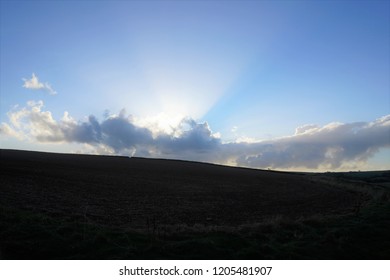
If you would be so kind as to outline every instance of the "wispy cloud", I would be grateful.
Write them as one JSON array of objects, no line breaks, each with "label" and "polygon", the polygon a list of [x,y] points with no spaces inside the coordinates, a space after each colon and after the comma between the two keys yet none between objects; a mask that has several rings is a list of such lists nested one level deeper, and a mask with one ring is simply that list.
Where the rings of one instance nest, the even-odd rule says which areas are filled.
[{"label": "wispy cloud", "polygon": [[45,82],[46,83],[41,83],[38,78],[33,72],[32,75],[31,79],[27,79],[23,78],[24,83],[23,86],[24,88],[34,90],[43,90],[47,92],[51,95],[56,95],[57,93],[52,87],[49,83]]},{"label": "wispy cloud", "polygon": [[207,122],[200,123],[190,118],[185,118],[170,132],[158,130],[154,130],[155,126],[141,126],[129,115],[123,110],[117,115],[107,116],[102,122],[92,115],[85,121],[75,121],[66,111],[60,120],[55,120],[50,111],[43,111],[43,101],[29,102],[26,108],[16,108],[8,113],[9,123],[1,123],[0,128],[0,133],[19,138],[23,135],[27,138],[40,142],[69,143],[73,142],[86,144],[95,149],[96,153],[106,153],[193,160],[259,168],[288,169],[327,169],[336,170],[348,166],[357,168],[375,154],[381,148],[390,147],[390,114],[370,122],[340,123],[331,123],[325,126],[307,125],[297,128],[294,135],[263,141],[246,141],[242,138],[235,142],[223,143],[220,138],[218,133],[213,133]]}]

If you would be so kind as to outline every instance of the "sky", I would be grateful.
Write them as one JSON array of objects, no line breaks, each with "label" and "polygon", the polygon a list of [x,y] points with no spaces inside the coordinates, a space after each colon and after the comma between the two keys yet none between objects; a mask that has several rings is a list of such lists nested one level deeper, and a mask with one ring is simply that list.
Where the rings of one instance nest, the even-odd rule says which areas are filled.
[{"label": "sky", "polygon": [[378,170],[390,168],[390,1],[200,1],[87,1],[2,1],[0,23],[0,148],[72,153],[105,154],[190,160],[265,169],[312,171]]}]

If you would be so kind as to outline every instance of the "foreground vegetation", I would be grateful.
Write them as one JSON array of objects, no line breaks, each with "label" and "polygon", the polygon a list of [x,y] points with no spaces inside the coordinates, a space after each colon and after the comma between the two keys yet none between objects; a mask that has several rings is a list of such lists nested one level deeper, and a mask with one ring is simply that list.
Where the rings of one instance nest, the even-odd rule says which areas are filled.
[{"label": "foreground vegetation", "polygon": [[386,201],[372,204],[364,208],[357,214],[327,219],[318,217],[304,220],[285,220],[278,217],[262,224],[242,226],[237,228],[207,227],[177,228],[168,233],[152,232],[137,232],[86,224],[80,221],[73,222],[65,219],[57,219],[43,215],[0,208],[0,223],[1,257],[5,259],[390,259],[390,203]]}]

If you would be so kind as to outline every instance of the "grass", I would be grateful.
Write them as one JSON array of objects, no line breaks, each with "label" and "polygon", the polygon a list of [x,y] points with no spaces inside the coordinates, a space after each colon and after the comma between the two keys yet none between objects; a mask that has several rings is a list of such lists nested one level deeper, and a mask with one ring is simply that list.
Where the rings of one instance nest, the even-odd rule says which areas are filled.
[{"label": "grass", "polygon": [[358,215],[341,216],[334,218],[315,217],[303,220],[288,220],[278,217],[260,224],[243,226],[234,228],[196,226],[192,227],[178,226],[165,231],[141,232],[99,226],[87,223],[81,219],[77,221],[24,211],[0,208],[0,256],[5,259],[390,259],[390,202],[376,202],[364,208]]}]

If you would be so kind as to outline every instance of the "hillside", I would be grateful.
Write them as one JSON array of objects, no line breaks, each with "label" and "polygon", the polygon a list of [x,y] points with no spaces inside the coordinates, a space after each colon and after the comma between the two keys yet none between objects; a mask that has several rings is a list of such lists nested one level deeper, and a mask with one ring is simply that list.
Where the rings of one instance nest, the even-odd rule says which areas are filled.
[{"label": "hillside", "polygon": [[[191,240],[215,234],[232,235],[247,242],[248,236],[265,226],[280,227],[282,223],[320,222],[357,216],[374,203],[388,206],[388,194],[389,172],[312,174],[279,172],[230,167],[185,161],[103,156],[58,154],[8,150],[1,150],[0,193],[1,217],[5,220],[0,227],[0,256],[7,258],[139,258],[176,258],[191,251],[192,245],[183,252],[171,255],[160,246],[177,245],[177,240]],[[97,241],[88,239],[98,231],[108,233],[136,236],[142,238],[120,253],[95,253],[91,251],[81,253],[69,247]],[[60,251],[34,253],[34,242],[29,242],[28,238],[35,239],[26,232],[20,232],[43,226],[47,221],[49,230],[37,235],[54,234],[56,240],[50,242],[76,242],[78,245],[56,244]],[[195,255],[191,254],[187,258],[211,258],[215,252],[199,252]],[[152,251],[137,251],[137,242],[146,242]],[[14,225],[19,223],[21,228],[9,229],[10,223]],[[267,256],[259,252],[252,257]],[[114,246],[104,237],[107,246]],[[23,236],[23,240],[18,239],[18,234]],[[270,258],[280,258],[271,254]],[[36,241],[41,242],[42,235]]]}]

